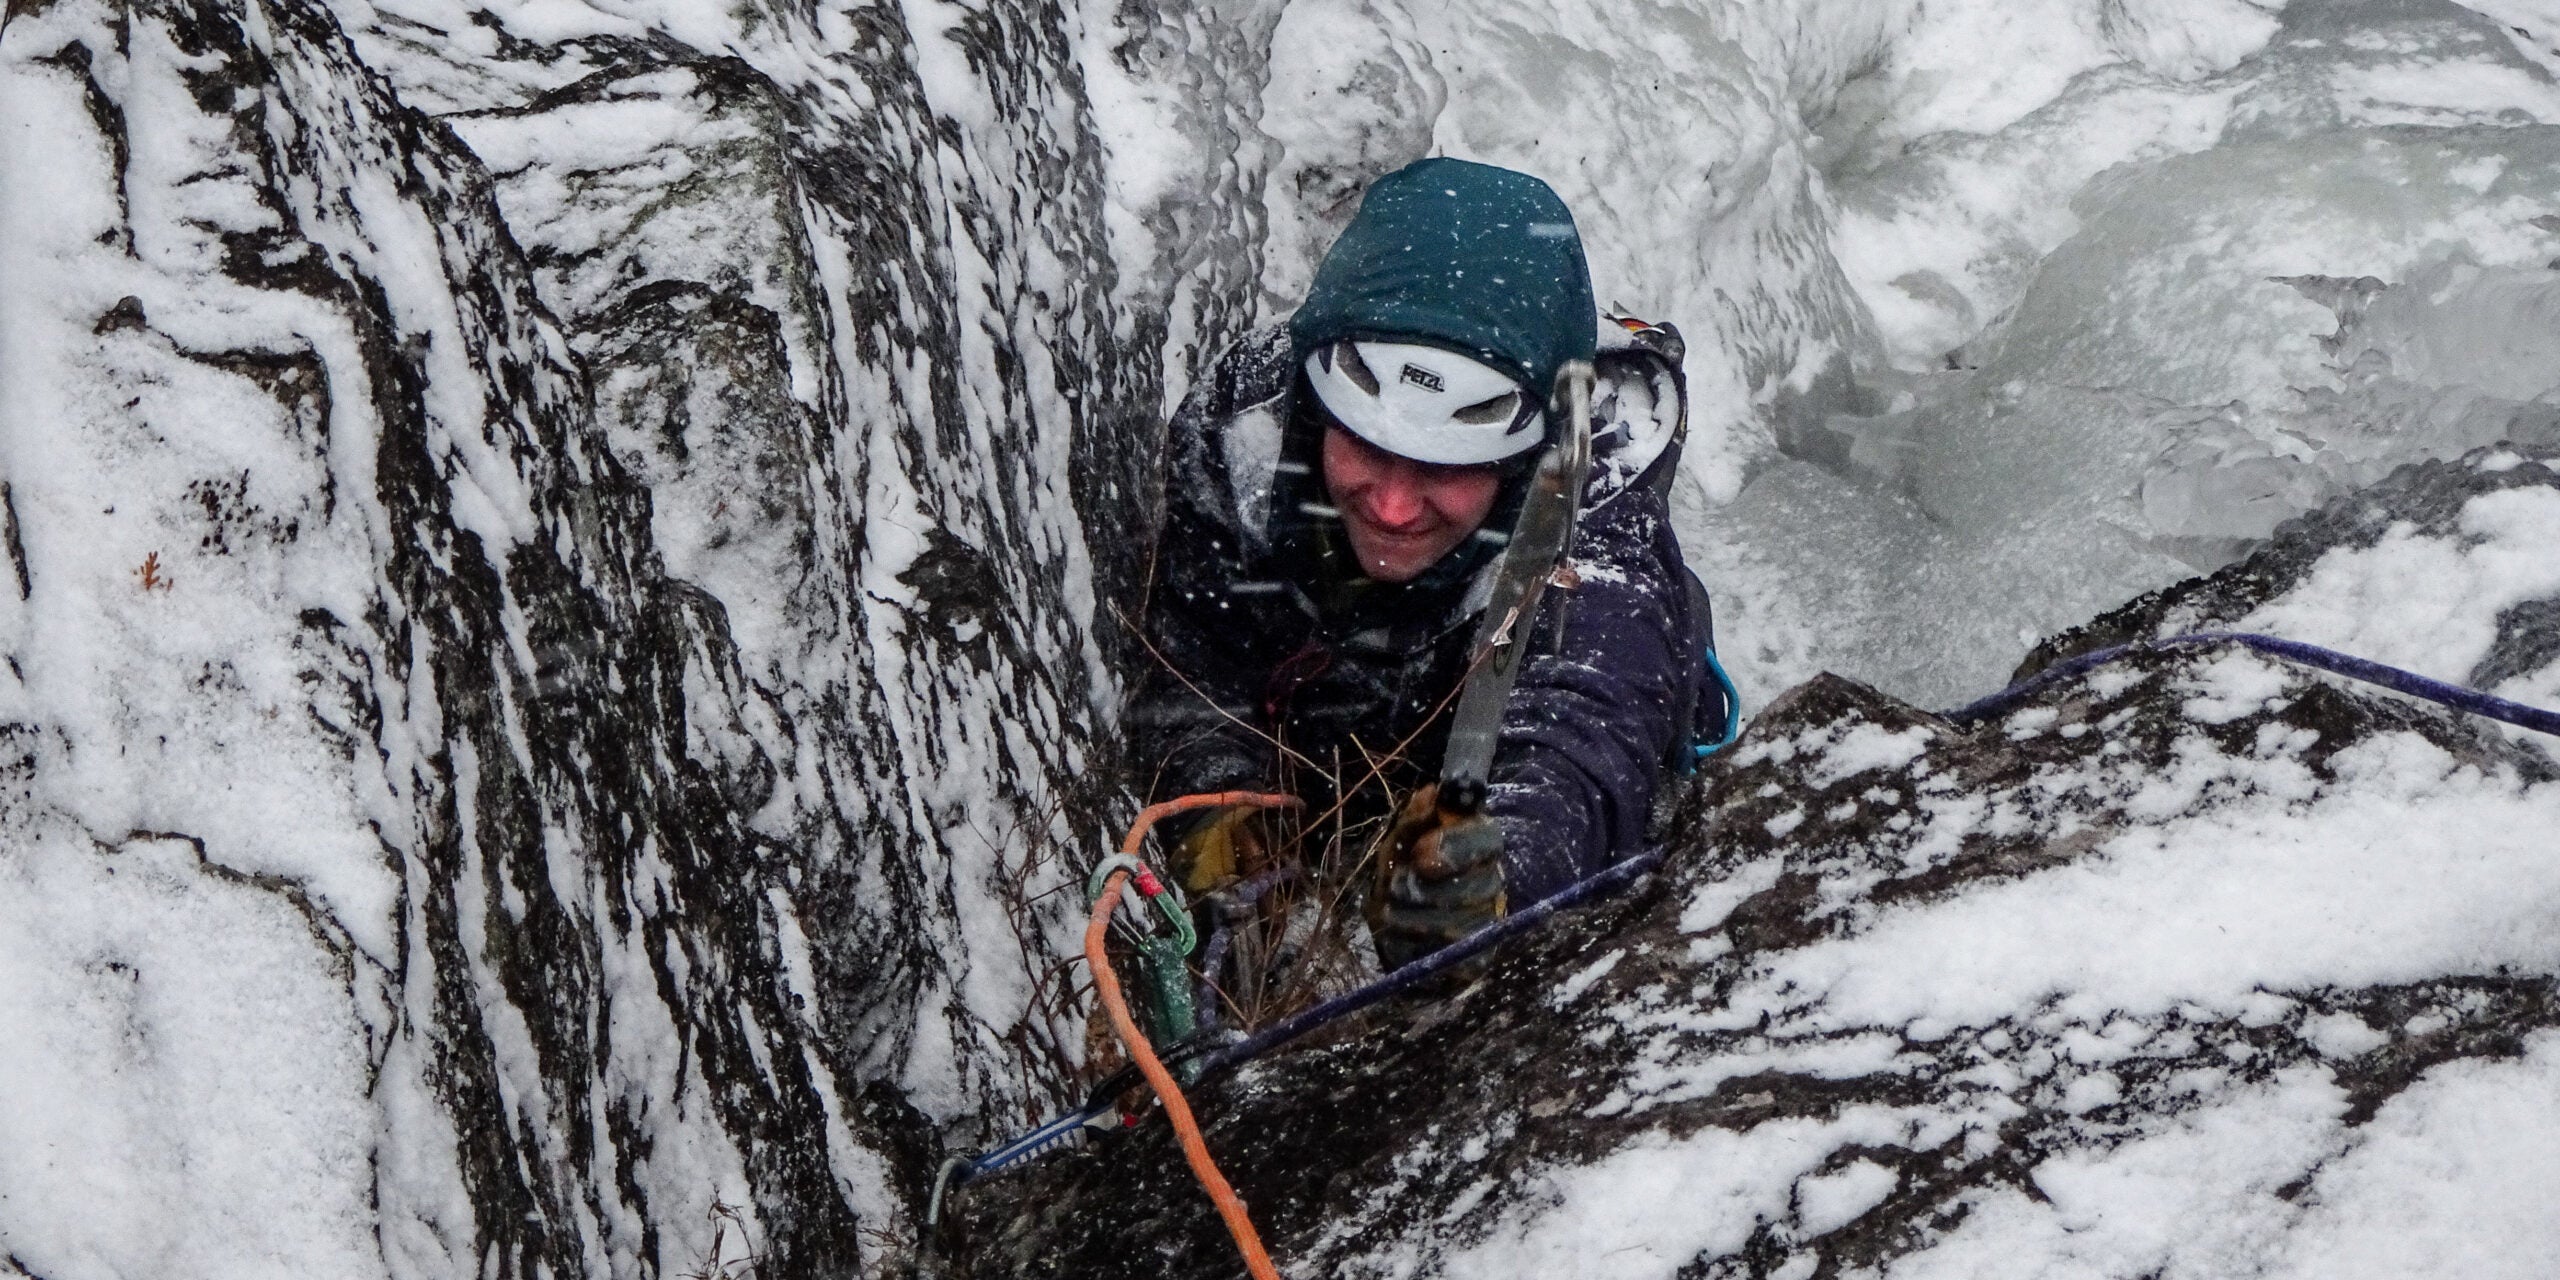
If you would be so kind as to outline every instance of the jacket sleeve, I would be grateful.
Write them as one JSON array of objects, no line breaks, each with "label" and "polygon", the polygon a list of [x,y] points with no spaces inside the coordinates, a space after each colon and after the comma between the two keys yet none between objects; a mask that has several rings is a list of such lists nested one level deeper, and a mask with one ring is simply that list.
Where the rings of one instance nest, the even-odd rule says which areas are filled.
[{"label": "jacket sleeve", "polygon": [[1507,890],[1515,908],[1543,898],[1637,850],[1644,837],[1656,792],[1674,747],[1689,737],[1703,680],[1704,627],[1659,496],[1631,491],[1592,516],[1577,535],[1574,560],[1581,582],[1568,591],[1549,591],[1532,649],[1506,706],[1487,808],[1504,829]]}]

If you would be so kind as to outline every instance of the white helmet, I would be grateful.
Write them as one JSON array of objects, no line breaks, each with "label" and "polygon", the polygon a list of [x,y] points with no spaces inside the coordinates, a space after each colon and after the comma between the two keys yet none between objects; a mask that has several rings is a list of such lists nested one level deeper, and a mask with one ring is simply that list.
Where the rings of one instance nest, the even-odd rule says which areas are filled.
[{"label": "white helmet", "polygon": [[1514,378],[1475,359],[1435,346],[1371,341],[1340,341],[1325,345],[1307,358],[1305,369],[1318,398],[1339,422],[1357,436],[1389,452],[1418,461],[1439,464],[1478,464],[1509,458],[1537,446],[1543,439],[1543,411]]}]

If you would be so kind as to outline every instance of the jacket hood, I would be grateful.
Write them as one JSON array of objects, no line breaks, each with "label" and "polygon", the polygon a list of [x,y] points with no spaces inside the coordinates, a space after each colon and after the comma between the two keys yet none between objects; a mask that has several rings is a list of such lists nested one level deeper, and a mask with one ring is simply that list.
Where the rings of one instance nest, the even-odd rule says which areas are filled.
[{"label": "jacket hood", "polygon": [[1379,179],[1368,188],[1359,211],[1324,259],[1303,305],[1289,323],[1293,347],[1299,358],[1333,341],[1360,338],[1417,340],[1472,356],[1519,378],[1534,395],[1545,397],[1565,362],[1593,358],[1597,339],[1596,309],[1583,247],[1567,206],[1544,181],[1521,172],[1457,159],[1437,158],[1416,162]]}]

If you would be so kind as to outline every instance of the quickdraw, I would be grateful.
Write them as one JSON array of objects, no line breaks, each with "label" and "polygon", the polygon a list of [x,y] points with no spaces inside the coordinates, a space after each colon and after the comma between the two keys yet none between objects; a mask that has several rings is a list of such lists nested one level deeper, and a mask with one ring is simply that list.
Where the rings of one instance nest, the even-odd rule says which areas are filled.
[{"label": "quickdraw", "polygon": [[[1188,959],[1199,943],[1190,906],[1178,886],[1168,884],[1131,853],[1117,853],[1103,859],[1087,878],[1087,905],[1100,901],[1114,874],[1126,875],[1140,897],[1132,912],[1115,914],[1119,935],[1136,955],[1145,1020],[1152,1037],[1172,1043],[1189,1039],[1200,1027],[1188,973]],[[1152,903],[1165,928],[1159,929],[1145,910]]]},{"label": "quickdraw", "polygon": [[1105,934],[1129,872],[1112,871],[1091,914],[1085,945],[1099,1004],[1142,1075],[1157,1095],[1195,1176],[1229,1230],[1253,1280],[1279,1280],[1277,1270],[1265,1250],[1245,1206],[1217,1166],[1177,1081],[1157,1056],[1129,1010],[1106,954]]}]

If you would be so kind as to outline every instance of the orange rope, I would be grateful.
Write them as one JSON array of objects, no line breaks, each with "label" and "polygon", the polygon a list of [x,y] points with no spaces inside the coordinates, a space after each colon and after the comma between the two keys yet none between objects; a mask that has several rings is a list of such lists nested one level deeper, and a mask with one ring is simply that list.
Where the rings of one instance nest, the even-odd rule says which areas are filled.
[{"label": "orange rope", "polygon": [[[1214,1163],[1199,1127],[1179,1087],[1133,1019],[1105,948],[1106,931],[1131,873],[1121,869],[1112,873],[1094,904],[1085,937],[1084,949],[1102,1007],[1136,1065],[1161,1100],[1193,1172],[1218,1209],[1254,1280],[1279,1280],[1279,1274],[1262,1245],[1244,1204]],[[1167,814],[1202,808],[1247,804],[1265,808],[1297,806],[1295,796],[1237,791],[1186,796],[1144,808],[1123,841],[1122,852],[1134,855],[1154,823]]]},{"label": "orange rope", "polygon": [[1239,791],[1187,795],[1150,805],[1142,809],[1122,842],[1120,852],[1135,856],[1142,844],[1145,836],[1160,819],[1171,814],[1205,808],[1247,805],[1263,808],[1294,808],[1302,804],[1298,797],[1286,794]]}]

